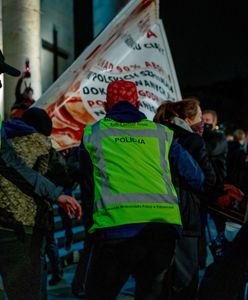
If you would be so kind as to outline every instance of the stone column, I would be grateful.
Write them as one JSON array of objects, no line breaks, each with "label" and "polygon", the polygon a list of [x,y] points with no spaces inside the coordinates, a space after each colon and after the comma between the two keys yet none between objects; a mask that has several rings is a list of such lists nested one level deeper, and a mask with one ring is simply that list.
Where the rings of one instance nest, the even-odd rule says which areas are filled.
[{"label": "stone column", "polygon": [[[31,84],[34,91],[33,99],[37,100],[41,94],[41,81],[40,58],[41,49],[40,48],[41,41],[40,32],[40,0],[2,0],[3,4],[3,52],[7,63],[11,64],[21,71],[25,71],[25,63],[26,59],[29,59],[31,72]],[[4,101],[5,107],[5,116],[8,117],[11,107],[15,100],[15,88],[18,78],[16,78],[5,75]]]},{"label": "stone column", "polygon": [[98,0],[94,0],[92,6],[93,4],[93,8],[94,36],[95,36],[114,18],[119,10],[124,7],[127,2],[127,0],[117,0],[119,1],[113,0],[104,0],[106,1]]}]

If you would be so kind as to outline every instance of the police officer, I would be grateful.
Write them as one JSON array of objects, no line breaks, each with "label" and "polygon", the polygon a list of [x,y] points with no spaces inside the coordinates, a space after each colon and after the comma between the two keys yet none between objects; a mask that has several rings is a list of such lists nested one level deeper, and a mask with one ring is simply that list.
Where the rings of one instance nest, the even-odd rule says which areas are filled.
[{"label": "police officer", "polygon": [[143,113],[139,111],[140,104],[137,93],[136,85],[132,82],[121,80],[109,83],[107,90],[107,100],[105,107],[107,113],[105,118],[92,125],[86,126],[81,147],[81,158],[84,166],[81,171],[83,175],[82,199],[90,203],[92,208],[91,214],[92,218],[89,233],[93,239],[86,277],[85,287],[87,300],[105,299],[114,300],[131,273],[136,281],[136,299],[157,299],[161,290],[161,285],[166,271],[172,260],[175,247],[175,242],[181,232],[181,220],[177,196],[171,180],[170,167],[180,174],[188,184],[194,188],[202,189],[204,178],[202,171],[192,157],[173,140],[173,132],[165,126],[149,121]]}]

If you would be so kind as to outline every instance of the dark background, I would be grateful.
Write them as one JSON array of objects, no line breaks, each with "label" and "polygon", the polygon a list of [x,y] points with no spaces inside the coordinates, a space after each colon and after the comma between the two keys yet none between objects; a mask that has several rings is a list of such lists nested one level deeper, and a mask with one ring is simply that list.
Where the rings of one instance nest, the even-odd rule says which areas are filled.
[{"label": "dark background", "polygon": [[[182,97],[193,96],[199,96],[203,109],[215,109],[219,117],[219,121],[225,125],[228,132],[238,128],[248,129],[248,42],[247,11],[245,7],[245,1],[232,1],[229,3],[223,0],[214,1],[208,0],[196,1],[174,0],[172,1],[160,0],[160,16],[163,21],[170,47],[182,95]],[[75,55],[78,56],[81,52],[93,39],[92,4],[92,0],[74,0],[75,8]]]},{"label": "dark background", "polygon": [[228,131],[241,127],[248,130],[248,47],[247,39],[248,35],[247,16],[245,6],[241,1],[233,1],[229,2],[221,0],[213,2],[211,1],[183,1],[176,0],[172,1],[160,1],[160,15],[163,20],[174,62],[182,94],[183,97],[194,95],[200,97],[202,108],[216,109],[220,121],[224,123]]}]

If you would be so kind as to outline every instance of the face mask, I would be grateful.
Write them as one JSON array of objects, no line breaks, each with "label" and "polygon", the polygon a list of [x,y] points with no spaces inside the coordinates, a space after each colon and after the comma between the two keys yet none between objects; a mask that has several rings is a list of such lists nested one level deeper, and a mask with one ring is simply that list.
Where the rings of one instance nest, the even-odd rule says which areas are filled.
[{"label": "face mask", "polygon": [[205,123],[204,125],[204,129],[208,130],[212,130],[213,129],[213,125],[211,124]]},{"label": "face mask", "polygon": [[190,126],[193,132],[199,134],[201,136],[202,136],[204,129],[204,123],[205,122],[201,121],[197,123],[192,125],[193,126]]}]

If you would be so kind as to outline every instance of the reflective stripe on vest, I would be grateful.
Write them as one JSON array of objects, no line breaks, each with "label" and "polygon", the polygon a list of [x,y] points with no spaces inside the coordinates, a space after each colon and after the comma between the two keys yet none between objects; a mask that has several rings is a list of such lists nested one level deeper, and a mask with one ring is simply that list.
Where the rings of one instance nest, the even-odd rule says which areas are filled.
[{"label": "reflective stripe on vest", "polygon": [[[106,213],[106,210],[111,209],[110,215],[117,213],[112,210],[119,206],[119,211],[122,208],[126,210],[129,206],[131,212],[135,205],[139,208],[138,215],[142,209],[141,207],[146,210],[152,205],[154,210],[160,210],[160,214],[167,213],[160,209],[165,208],[174,212],[174,217],[170,216],[168,223],[181,224],[176,193],[174,188],[171,182],[169,165],[168,160],[168,154],[171,142],[173,136],[172,131],[165,127],[147,120],[136,123],[119,123],[109,119],[104,119],[91,126],[91,128],[86,128],[84,139],[84,144],[89,152],[94,165],[94,174],[95,184],[98,182],[101,186],[101,193],[95,188],[94,218],[95,222],[101,211]],[[142,148],[146,142],[154,140],[158,141],[159,155],[158,162],[161,173],[158,179],[161,180],[161,174],[163,179],[162,185],[165,186],[161,189],[163,192],[157,193],[153,191],[149,192],[146,191],[146,186],[144,186],[144,191],[133,192],[129,191],[124,192],[120,192],[121,189],[113,192],[113,184],[110,183],[111,179],[106,164],[104,157],[105,153],[103,140],[110,140],[111,138],[113,142],[109,144],[114,148],[117,142],[123,143],[122,149],[129,146],[127,145],[134,144],[139,151],[140,156],[142,157]],[[95,227],[100,227],[116,226],[120,225],[121,221],[116,224],[99,224]],[[150,174],[144,174],[144,183],[146,184]],[[149,213],[143,212],[146,216],[144,222],[149,220]],[[130,165],[130,173],[138,167]],[[124,184],[126,178],[123,178],[123,181],[118,183],[120,186]],[[144,219],[137,217],[137,222]],[[119,161],[120,169],[123,162]],[[124,163],[125,157],[122,157]],[[155,180],[152,177],[151,182]],[[157,217],[160,215],[155,213]],[[118,152],[119,146],[116,149]]]}]

